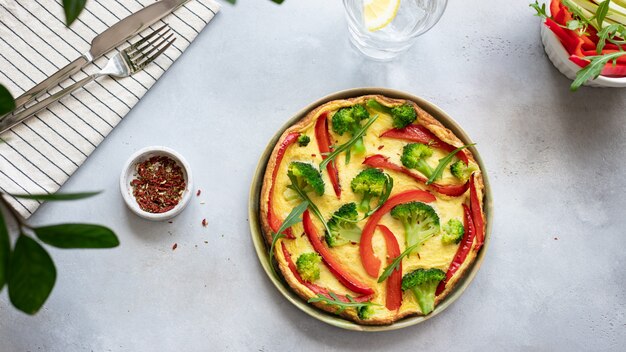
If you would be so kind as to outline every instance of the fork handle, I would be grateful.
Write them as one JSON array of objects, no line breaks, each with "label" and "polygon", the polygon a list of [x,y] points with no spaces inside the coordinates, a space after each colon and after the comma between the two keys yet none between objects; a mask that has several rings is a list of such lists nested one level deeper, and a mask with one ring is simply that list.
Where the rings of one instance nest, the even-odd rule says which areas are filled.
[{"label": "fork handle", "polygon": [[34,105],[16,113],[7,116],[0,121],[0,134],[1,134],[37,113],[46,108],[50,105],[94,80],[100,76],[98,73],[87,77],[58,92],[35,104]]}]

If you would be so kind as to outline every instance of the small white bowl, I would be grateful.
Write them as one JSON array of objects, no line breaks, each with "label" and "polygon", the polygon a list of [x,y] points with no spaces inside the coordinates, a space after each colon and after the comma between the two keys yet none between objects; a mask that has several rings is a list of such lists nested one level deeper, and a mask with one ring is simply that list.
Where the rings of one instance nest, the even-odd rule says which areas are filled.
[{"label": "small white bowl", "polygon": [[[564,75],[574,81],[577,72],[582,68],[569,60],[569,54],[557,37],[542,21],[541,23],[541,36],[545,51],[547,55],[555,67]],[[626,77],[619,78],[607,77],[600,75],[596,79],[585,82],[584,85],[592,87],[615,87],[617,88],[626,87]]]},{"label": "small white bowl", "polygon": [[[193,188],[193,181],[190,166],[182,156],[170,148],[158,146],[150,146],[142,149],[133,154],[127,161],[122,170],[120,178],[120,189],[124,200],[129,209],[142,218],[154,221],[163,221],[168,220],[178,215],[183,211],[190,201]],[[141,209],[133,195],[133,190],[130,183],[136,176],[135,165],[154,156],[166,156],[177,162],[181,167],[186,184],[186,188],[179,203],[172,209],[163,213],[151,213]]]}]

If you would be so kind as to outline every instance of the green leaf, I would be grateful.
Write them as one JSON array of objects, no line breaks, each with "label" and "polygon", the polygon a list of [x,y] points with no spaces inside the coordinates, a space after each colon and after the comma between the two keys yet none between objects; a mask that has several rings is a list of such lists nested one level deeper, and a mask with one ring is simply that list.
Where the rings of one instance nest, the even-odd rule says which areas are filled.
[{"label": "green leaf", "polygon": [[381,275],[378,280],[378,283],[382,283],[391,275],[393,271],[397,269],[402,261],[403,258],[410,254],[413,250],[419,246],[423,242],[419,242],[415,244],[406,248],[404,252],[403,252],[390,263],[383,271]]},{"label": "green leaf", "polygon": [[8,230],[6,222],[5,222],[1,206],[0,208],[0,291],[2,291],[4,284],[5,284],[8,270],[10,255],[10,242]]},{"label": "green leaf", "polygon": [[63,0],[63,5],[66,18],[66,26],[70,26],[78,17],[84,8],[87,0]]},{"label": "green leaf", "polygon": [[13,97],[6,87],[4,85],[0,84],[0,115],[3,115],[12,111],[15,109],[15,102]]},{"label": "green leaf", "polygon": [[309,201],[304,201],[294,208],[285,219],[277,232],[273,234],[272,242],[270,248],[270,266],[274,272],[273,262],[274,254],[274,248],[277,240],[286,236],[283,232],[292,226],[302,221],[302,216],[303,212],[307,209],[309,205]]},{"label": "green leaf", "polygon": [[69,193],[39,194],[9,194],[12,196],[18,198],[35,200],[44,201],[62,201],[77,200],[92,197],[102,192],[99,191],[97,192]]},{"label": "green leaf", "polygon": [[583,27],[583,25],[580,21],[576,20],[569,20],[566,25],[567,29],[574,30],[575,30],[579,29]]},{"label": "green leaf", "polygon": [[570,91],[576,91],[582,84],[588,80],[594,79],[599,76],[601,72],[604,67],[609,61],[614,60],[621,56],[626,55],[626,51],[621,52],[617,52],[609,54],[587,57],[582,58],[591,61],[588,65],[577,72],[576,77],[570,87]]},{"label": "green leaf", "polygon": [[285,1],[283,0],[270,0],[273,2],[280,5],[281,4]]},{"label": "green leaf", "polygon": [[16,308],[28,314],[34,314],[40,309],[47,299],[54,286],[56,278],[56,270],[53,262],[49,255],[46,251],[38,242],[22,233],[17,240],[10,261],[8,280],[8,286],[9,296],[12,303]]},{"label": "green leaf", "polygon": [[598,27],[598,28],[602,28],[602,24],[609,10],[610,0],[605,0],[599,4],[596,10],[596,20]]},{"label": "green leaf", "polygon": [[236,1],[237,0],[226,0],[227,2],[233,5],[235,5]]},{"label": "green leaf", "polygon": [[434,182],[435,180],[440,179],[446,166],[449,164],[455,155],[455,154],[464,149],[475,144],[468,144],[470,145],[465,145],[454,150],[444,157],[440,159],[438,165],[434,170],[431,176],[426,183],[428,185]]},{"label": "green leaf", "polygon": [[371,117],[365,125],[363,125],[359,131],[357,131],[349,141],[335,148],[319,165],[320,171],[324,170],[327,164],[331,162],[340,154],[353,146],[366,132],[369,127],[375,122],[379,115],[374,115],[376,116]]},{"label": "green leaf", "polygon": [[60,224],[56,225],[34,228],[33,230],[40,240],[52,246],[60,248],[112,248],[119,245],[119,240],[113,231],[106,227],[98,225],[84,224]]},{"label": "green leaf", "polygon": [[537,0],[533,3],[529,4],[529,7],[533,8],[536,11],[535,16],[543,18],[548,18],[549,16],[547,15],[546,8],[546,4],[544,3],[540,5]]}]

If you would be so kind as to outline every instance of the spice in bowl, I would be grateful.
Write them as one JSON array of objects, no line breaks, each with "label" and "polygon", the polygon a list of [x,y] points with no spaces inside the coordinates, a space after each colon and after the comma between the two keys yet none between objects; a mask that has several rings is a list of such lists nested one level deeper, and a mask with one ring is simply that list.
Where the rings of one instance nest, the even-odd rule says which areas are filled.
[{"label": "spice in bowl", "polygon": [[133,190],[133,194],[140,208],[144,211],[151,213],[164,213],[174,208],[181,200],[186,187],[185,177],[182,169],[176,161],[166,156],[154,156],[136,165],[136,178],[131,181],[130,184]]}]

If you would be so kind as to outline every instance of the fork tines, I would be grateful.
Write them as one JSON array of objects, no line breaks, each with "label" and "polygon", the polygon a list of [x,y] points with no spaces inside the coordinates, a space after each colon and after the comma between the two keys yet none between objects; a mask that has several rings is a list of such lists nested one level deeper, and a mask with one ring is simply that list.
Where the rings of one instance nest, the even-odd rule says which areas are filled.
[{"label": "fork tines", "polygon": [[163,25],[136,43],[124,50],[131,62],[134,69],[139,70],[154,60],[166,50],[170,46],[174,43],[176,39],[174,34],[168,24]]}]

